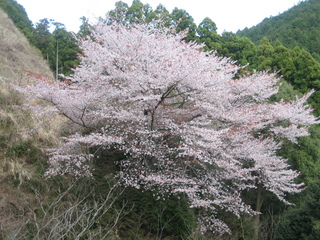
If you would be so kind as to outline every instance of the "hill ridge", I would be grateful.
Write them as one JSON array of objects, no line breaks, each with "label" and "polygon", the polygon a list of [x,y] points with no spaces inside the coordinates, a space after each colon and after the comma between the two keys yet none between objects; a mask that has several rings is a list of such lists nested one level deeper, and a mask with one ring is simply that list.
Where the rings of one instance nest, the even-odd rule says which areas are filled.
[{"label": "hill ridge", "polygon": [[278,40],[285,46],[290,48],[299,47],[306,50],[311,53],[313,57],[320,61],[320,0],[306,0],[291,8],[283,13],[276,16],[264,19],[262,22],[250,28],[246,28],[237,32],[237,35],[248,37],[257,45],[265,36],[272,42]]}]

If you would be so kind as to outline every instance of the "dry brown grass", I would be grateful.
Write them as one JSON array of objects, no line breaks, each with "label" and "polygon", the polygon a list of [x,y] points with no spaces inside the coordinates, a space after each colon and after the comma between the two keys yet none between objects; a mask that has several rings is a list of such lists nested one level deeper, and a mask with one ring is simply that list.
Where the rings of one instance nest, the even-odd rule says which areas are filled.
[{"label": "dry brown grass", "polygon": [[45,75],[52,76],[52,74],[49,67],[43,59],[39,51],[35,48],[31,46],[25,36],[15,27],[13,23],[2,9],[0,9],[0,75],[0,81],[8,81],[17,83],[27,81],[28,78],[25,71],[30,71],[37,74],[41,74]]},{"label": "dry brown grass", "polygon": [[[45,148],[59,145],[62,130],[69,131],[66,120],[59,115],[38,115],[33,112],[22,107],[25,100],[23,96],[11,88],[10,84],[23,85],[33,82],[28,73],[39,75],[47,75],[53,79],[52,74],[48,66],[35,48],[31,47],[25,37],[16,29],[14,25],[4,12],[0,8],[0,240],[33,239],[37,240],[48,239],[65,239],[69,236],[73,239],[79,239],[81,234],[87,236],[87,239],[105,239],[105,234],[114,235],[113,231],[119,218],[123,213],[123,209],[113,210],[113,204],[119,193],[112,188],[106,198],[87,202],[92,193],[87,193],[83,196],[81,191],[75,196],[72,189],[83,189],[82,185],[69,186],[71,181],[67,179],[44,179],[43,174],[46,167],[46,159]],[[108,232],[104,229],[98,228],[93,231],[86,231],[98,221],[99,215],[103,215],[107,212],[113,214],[108,225]],[[43,104],[35,101],[34,105]],[[115,236],[107,239],[117,239]]]},{"label": "dry brown grass", "polygon": [[[0,239],[9,239],[7,234],[14,231],[19,227],[26,223],[32,214],[32,204],[35,196],[22,186],[30,181],[43,181],[39,168],[39,161],[45,162],[46,157],[42,149],[49,146],[53,146],[59,143],[60,131],[63,121],[60,116],[38,116],[29,111],[22,108],[24,101],[24,97],[11,88],[10,84],[24,85],[32,82],[27,72],[31,72],[40,75],[47,75],[53,79],[50,69],[38,50],[30,45],[25,37],[14,25],[5,13],[0,8]],[[28,206],[25,204],[27,199]]]}]

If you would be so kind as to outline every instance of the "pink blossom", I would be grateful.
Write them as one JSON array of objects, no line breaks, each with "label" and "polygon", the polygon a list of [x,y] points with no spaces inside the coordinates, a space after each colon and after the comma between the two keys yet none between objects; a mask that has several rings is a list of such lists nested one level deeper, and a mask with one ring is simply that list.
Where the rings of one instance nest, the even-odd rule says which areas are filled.
[{"label": "pink blossom", "polygon": [[94,156],[87,151],[94,146],[116,148],[123,152],[125,157],[121,162],[118,176],[125,185],[148,188],[158,187],[163,193],[181,193],[188,197],[190,206],[212,211],[200,219],[202,230],[209,229],[222,232],[229,232],[228,226],[214,216],[216,206],[238,216],[242,213],[256,214],[241,198],[241,192],[261,185],[284,202],[286,194],[300,192],[303,186],[294,182],[298,173],[290,169],[285,159],[276,155],[276,150],[280,148],[282,139],[288,139],[295,142],[297,137],[308,135],[307,129],[309,125],[319,123],[305,103],[310,94],[291,102],[272,103],[267,99],[278,91],[276,74],[260,72],[234,79],[239,67],[226,58],[217,57],[214,53],[202,52],[202,45],[182,42],[182,36],[164,27],[156,28],[157,24],[143,24],[130,27],[114,24],[108,25],[99,22],[94,28],[91,39],[78,39],[83,52],[81,63],[66,83],[36,79],[36,84],[17,89],[31,97],[43,99],[52,104],[56,111],[68,118],[72,123],[87,129],[89,133],[84,135],[76,134],[67,137],[63,146],[50,150],[48,176],[66,174],[90,176],[90,161]]}]

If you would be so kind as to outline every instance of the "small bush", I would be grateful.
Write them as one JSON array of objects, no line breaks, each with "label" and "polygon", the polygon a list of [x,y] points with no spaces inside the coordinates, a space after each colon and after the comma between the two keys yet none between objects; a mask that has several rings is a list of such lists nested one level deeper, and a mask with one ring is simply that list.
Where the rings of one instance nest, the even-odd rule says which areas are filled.
[{"label": "small bush", "polygon": [[31,164],[35,162],[42,153],[42,152],[33,145],[32,142],[28,141],[19,141],[18,143],[14,143],[11,147],[8,148],[7,155],[11,157],[26,157],[27,159],[27,163]]},{"label": "small bush", "polygon": [[163,198],[159,198],[150,191],[143,191],[131,188],[128,188],[125,192],[122,197],[128,201],[127,206],[133,206],[132,211],[123,219],[119,225],[121,237],[125,239],[134,239],[145,236],[154,237],[158,239],[166,238],[171,239],[185,239],[193,232],[196,227],[196,218],[193,209],[190,209],[187,200],[184,196],[178,196],[170,195]]}]

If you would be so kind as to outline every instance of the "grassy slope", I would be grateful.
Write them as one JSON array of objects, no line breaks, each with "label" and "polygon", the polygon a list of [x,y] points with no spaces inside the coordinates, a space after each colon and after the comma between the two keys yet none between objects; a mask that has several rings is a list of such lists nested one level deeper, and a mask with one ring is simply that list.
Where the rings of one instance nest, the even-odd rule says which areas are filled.
[{"label": "grassy slope", "polygon": [[[10,87],[11,83],[22,85],[29,83],[33,80],[29,77],[29,72],[42,75],[47,75],[53,79],[52,74],[47,64],[42,58],[39,51],[30,45],[24,35],[19,32],[4,12],[0,8],[0,153],[0,240],[37,239],[80,239],[104,239],[105,234],[114,236],[113,228],[123,210],[120,205],[119,211],[113,212],[114,198],[118,197],[118,190],[104,186],[93,186],[90,179],[75,182],[73,179],[63,178],[44,179],[43,174],[47,166],[46,162],[47,158],[44,149],[59,144],[62,128],[65,124],[65,120],[58,116],[38,116],[27,110],[23,109],[24,98]],[[100,220],[101,224],[91,229]],[[104,185],[108,185],[108,182],[104,181]]]},{"label": "grassy slope", "polygon": [[10,88],[10,84],[25,84],[29,82],[28,71],[38,74],[53,76],[48,66],[41,56],[38,50],[30,45],[24,35],[17,30],[13,23],[4,12],[0,8],[0,110],[0,209],[0,239],[10,239],[8,233],[16,230],[27,221],[26,217],[30,212],[30,204],[26,205],[26,202],[31,202],[35,200],[34,195],[21,186],[28,180],[39,178],[39,159],[43,159],[44,155],[41,150],[40,144],[34,144],[35,138],[29,134],[21,134],[28,128],[33,126],[38,121],[26,111],[21,110],[19,107],[23,102],[23,97]]},{"label": "grassy slope", "polygon": [[51,76],[52,74],[48,66],[41,56],[38,50],[30,45],[24,35],[15,27],[13,23],[3,11],[1,8],[0,11],[0,75],[1,77],[13,80],[26,81],[25,75],[26,71],[31,71],[38,74],[42,74]]}]

